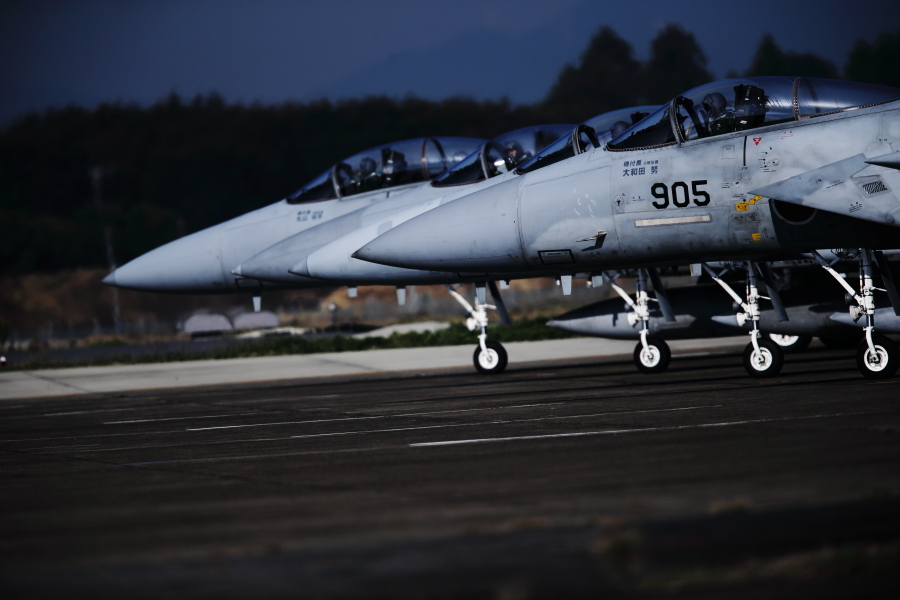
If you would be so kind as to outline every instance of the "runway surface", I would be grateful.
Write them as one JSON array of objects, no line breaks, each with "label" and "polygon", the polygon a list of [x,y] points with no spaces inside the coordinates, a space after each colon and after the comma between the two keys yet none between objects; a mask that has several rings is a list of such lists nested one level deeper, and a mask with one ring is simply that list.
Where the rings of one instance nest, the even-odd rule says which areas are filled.
[{"label": "runway surface", "polygon": [[[241,383],[368,373],[385,373],[455,367],[472,369],[474,341],[472,345],[272,356],[217,360],[199,360],[163,363],[0,372],[0,400],[9,399],[198,386],[228,383]],[[507,343],[510,363],[543,362],[562,359],[630,355],[637,342],[592,338]],[[747,345],[747,335],[733,337],[674,341],[670,344],[673,351],[719,349]]]},{"label": "runway surface", "polygon": [[676,358],[667,374],[645,377],[623,358],[563,360],[543,366],[513,366],[502,376],[486,377],[458,370],[349,376],[256,384],[5,401],[0,404],[0,590],[8,597],[285,597],[517,598],[675,595],[679,597],[796,597],[800,592],[826,597],[891,593],[900,579],[900,378],[876,383],[859,377],[852,352],[820,349],[789,357],[782,375],[772,380],[750,380],[734,352]]}]

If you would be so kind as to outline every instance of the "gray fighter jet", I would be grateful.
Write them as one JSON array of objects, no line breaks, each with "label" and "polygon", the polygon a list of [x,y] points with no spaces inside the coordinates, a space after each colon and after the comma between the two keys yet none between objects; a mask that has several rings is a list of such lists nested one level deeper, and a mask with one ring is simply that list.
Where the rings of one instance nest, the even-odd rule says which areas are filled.
[{"label": "gray fighter jet", "polygon": [[[364,207],[377,203],[443,174],[484,142],[478,139],[442,137],[414,139],[376,147],[341,161],[286,198],[276,203],[168,243],[118,268],[105,279],[104,283],[120,287],[148,291],[195,293],[259,292],[262,288],[322,286],[322,282],[295,277],[291,280],[274,284],[232,273],[243,261],[280,240]],[[254,301],[258,310],[258,295]]]},{"label": "gray fighter jet", "polygon": [[[535,156],[548,145],[571,132],[574,125],[546,125],[515,130],[483,143],[453,167],[429,183],[425,183],[379,202],[362,207],[341,217],[289,237],[244,260],[235,272],[244,277],[289,285],[302,279],[303,271],[291,273],[292,267],[320,248],[347,234],[376,222],[381,232],[385,231],[394,215],[412,206],[417,206],[436,198],[459,197],[471,191],[492,185],[525,161]],[[355,283],[365,283],[361,280],[350,284],[353,296]],[[350,249],[354,252],[362,243]],[[398,295],[402,296],[402,283]]]},{"label": "gray fighter jet", "polygon": [[[534,139],[547,128],[531,128],[515,131],[490,141],[480,150],[460,163],[457,167],[428,185],[381,204],[344,217],[348,225],[358,225],[359,218],[368,220],[369,224],[320,247],[291,267],[291,273],[348,285],[352,296],[357,284],[396,285],[401,299],[407,285],[476,281],[476,297],[474,306],[454,291],[450,291],[469,314],[467,322],[472,330],[480,329],[479,343],[472,358],[477,370],[484,373],[500,373],[505,367],[508,358],[502,344],[486,341],[487,308],[497,309],[504,323],[509,321],[499,290],[483,273],[440,272],[395,268],[353,259],[352,252],[385,231],[431,208],[450,202],[475,190],[482,190],[519,175],[532,172],[600,146],[646,116],[658,107],[633,107],[602,114],[580,125],[541,150]],[[290,238],[251,260],[269,268],[292,251],[314,248],[324,234],[333,235],[340,223],[334,222]],[[552,267],[529,276],[557,276],[557,270]],[[515,148],[516,162],[503,157],[501,150]],[[486,305],[486,288],[490,288],[496,305]],[[502,281],[511,275],[494,272],[491,277]],[[410,206],[406,210],[391,213],[387,207]],[[435,195],[435,190],[449,192],[424,202],[422,200]],[[564,285],[567,294],[572,286]],[[242,264],[241,272],[248,272]]]},{"label": "gray fighter jet", "polygon": [[[353,285],[401,285],[447,283],[461,280],[458,273],[395,268],[357,259],[352,256],[356,250],[390,229],[433,208],[454,201],[458,198],[524,174],[529,173],[602,146],[614,137],[658,108],[650,106],[640,106],[613,111],[599,115],[583,123],[539,152],[506,173],[477,187],[473,185],[461,187],[465,180],[483,176],[466,164],[476,164],[475,157],[469,158],[452,171],[431,183],[432,187],[439,188],[452,185],[455,191],[426,202],[416,204],[399,213],[386,215],[334,241],[305,257],[290,269],[292,273]],[[510,133],[509,137],[521,138],[523,131]],[[397,199],[401,201],[417,192],[412,191]],[[502,279],[504,274],[494,273],[493,279]],[[556,275],[556,269],[543,269]],[[497,143],[493,140],[484,150]],[[469,175],[462,171],[475,171]]]},{"label": "gray fighter jet", "polygon": [[[568,273],[637,268],[654,280],[654,268],[712,260],[736,261],[748,274],[744,300],[708,267],[704,268],[740,306],[753,331],[743,359],[751,376],[773,376],[784,361],[779,346],[760,337],[759,279],[769,278],[765,262],[786,253],[810,252],[852,297],[854,317],[865,318],[866,339],[858,348],[858,366],[865,377],[877,378],[893,376],[900,360],[895,343],[874,331],[874,265],[878,263],[894,309],[900,314],[900,297],[879,250],[900,246],[891,206],[899,206],[900,175],[895,146],[900,144],[900,89],[810,78],[761,77],[718,81],[687,92],[600,148],[436,208],[390,230],[355,252],[355,258],[411,269],[476,272],[536,272],[552,266]],[[642,359],[650,367],[661,359],[663,341],[651,339],[645,278],[640,276],[635,304],[641,324]],[[847,284],[814,249],[823,247],[848,248],[843,257],[860,261],[860,288]],[[773,286],[768,290],[781,319],[788,318]],[[848,206],[837,212],[834,188],[839,188]],[[654,285],[669,318],[673,311]]]}]

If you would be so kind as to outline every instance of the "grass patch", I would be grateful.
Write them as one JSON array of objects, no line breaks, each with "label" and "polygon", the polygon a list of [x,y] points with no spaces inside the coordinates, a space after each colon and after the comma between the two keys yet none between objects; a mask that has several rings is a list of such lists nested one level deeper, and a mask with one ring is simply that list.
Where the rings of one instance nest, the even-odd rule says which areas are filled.
[{"label": "grass patch", "polygon": [[[462,323],[453,323],[450,327],[434,332],[395,333],[388,338],[357,338],[342,336],[312,338],[280,336],[248,341],[236,341],[226,346],[206,351],[179,351],[135,356],[128,354],[100,357],[87,360],[51,360],[38,356],[26,361],[11,363],[7,368],[11,370],[27,370],[120,364],[138,364],[210,359],[224,359],[267,356],[359,351],[377,349],[409,348],[464,345],[473,345],[477,343],[476,333],[469,331]],[[517,320],[511,327],[494,326],[489,329],[489,339],[502,342],[533,341],[580,337],[575,334],[547,327],[545,318]]]}]

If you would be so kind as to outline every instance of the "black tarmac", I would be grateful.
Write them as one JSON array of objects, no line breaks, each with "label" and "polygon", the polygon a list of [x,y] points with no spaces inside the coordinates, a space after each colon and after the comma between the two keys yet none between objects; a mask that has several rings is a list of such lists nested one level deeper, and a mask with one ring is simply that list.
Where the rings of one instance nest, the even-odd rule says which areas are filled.
[{"label": "black tarmac", "polygon": [[641,376],[629,359],[568,361],[513,367],[501,376],[481,376],[467,369],[118,394],[0,402],[0,592],[5,597],[206,597],[416,598],[695,597],[879,597],[900,592],[900,380],[865,381],[856,370],[855,352],[818,349],[788,357],[780,377],[753,381],[742,369],[739,350],[676,356],[668,373]]}]

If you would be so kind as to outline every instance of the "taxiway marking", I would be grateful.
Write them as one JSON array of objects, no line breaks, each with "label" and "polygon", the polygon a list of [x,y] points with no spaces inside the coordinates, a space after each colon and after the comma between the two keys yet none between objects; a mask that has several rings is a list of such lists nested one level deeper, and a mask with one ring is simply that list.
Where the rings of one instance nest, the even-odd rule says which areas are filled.
[{"label": "taxiway marking", "polygon": [[481,411],[556,405],[563,404],[561,401],[556,403],[542,404],[516,405],[505,407],[490,407],[470,409],[461,409],[429,412],[409,413],[404,413],[393,415],[379,415],[325,419],[254,424],[247,424],[227,426],[220,426],[201,428],[192,428],[185,430],[190,432],[267,426],[320,423],[331,422],[335,422],[397,418],[416,416],[424,416],[442,414],[472,412]]},{"label": "taxiway marking", "polygon": [[828,418],[851,415],[866,414],[858,412],[853,413],[839,413],[824,415],[816,415],[801,417],[791,417],[724,422],[677,426],[611,430],[525,436],[517,436],[497,438],[485,438],[465,440],[455,440],[432,442],[411,443],[409,447],[426,447],[483,443],[515,441],[577,437],[652,432],[734,426],[740,425],[783,421]]},{"label": "taxiway marking", "polygon": [[[129,420],[121,421],[104,422],[103,425],[126,424],[152,422],[181,420],[198,419],[216,418],[244,416],[259,414],[271,414],[271,412],[267,411],[263,413],[256,411],[253,412],[229,414],[213,415],[192,416],[176,417],[162,418]],[[280,413],[285,411],[276,411]]]}]

